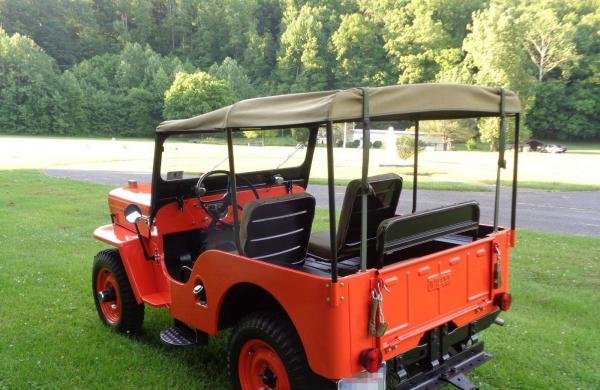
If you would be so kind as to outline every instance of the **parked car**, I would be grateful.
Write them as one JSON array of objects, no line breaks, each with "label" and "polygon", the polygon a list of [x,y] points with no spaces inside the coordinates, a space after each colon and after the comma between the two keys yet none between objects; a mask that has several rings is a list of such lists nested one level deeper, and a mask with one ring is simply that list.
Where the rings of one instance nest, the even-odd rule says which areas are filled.
[{"label": "parked car", "polygon": [[541,151],[541,149],[545,146],[543,142],[534,139],[527,141],[525,144],[529,146],[529,151]]},{"label": "parked car", "polygon": [[567,148],[562,146],[563,145],[551,144],[547,144],[540,148],[540,151],[544,153],[565,153],[567,150]]}]

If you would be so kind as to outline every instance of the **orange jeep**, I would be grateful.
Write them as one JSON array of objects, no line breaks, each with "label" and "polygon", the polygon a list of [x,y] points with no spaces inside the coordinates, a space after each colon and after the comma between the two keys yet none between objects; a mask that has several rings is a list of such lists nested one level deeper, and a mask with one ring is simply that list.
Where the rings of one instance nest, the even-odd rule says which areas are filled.
[{"label": "orange jeep", "polygon": [[[145,305],[166,308],[174,319],[174,326],[161,332],[161,341],[174,346],[206,344],[208,336],[232,327],[229,351],[229,371],[232,387],[241,389],[384,388],[436,388],[449,383],[464,389],[471,385],[463,374],[490,359],[476,334],[494,323],[503,324],[498,312],[510,308],[509,279],[509,249],[515,245],[516,183],[520,103],[515,94],[502,89],[450,84],[421,84],[305,93],[249,99],[190,119],[166,121],[157,127],[152,184],[130,183],[109,193],[108,201],[112,223],[96,229],[93,236],[114,248],[99,252],[93,263],[93,296],[102,323],[127,335],[141,330]],[[499,117],[500,134],[494,221],[489,225],[480,223],[479,203],[471,201],[421,211],[417,206],[417,170],[420,120]],[[396,215],[403,181],[397,174],[369,176],[370,121],[402,121],[415,122],[415,147],[411,213]],[[348,185],[336,224],[333,125],[343,122],[362,122],[362,169]],[[329,229],[321,233],[312,233],[316,200],[307,189],[314,153],[326,154],[328,178],[327,197]],[[515,121],[511,228],[498,227],[500,169],[505,168],[506,120]],[[242,131],[304,134],[306,143],[295,148],[243,145]],[[325,133],[326,148],[315,148],[318,132]]]}]

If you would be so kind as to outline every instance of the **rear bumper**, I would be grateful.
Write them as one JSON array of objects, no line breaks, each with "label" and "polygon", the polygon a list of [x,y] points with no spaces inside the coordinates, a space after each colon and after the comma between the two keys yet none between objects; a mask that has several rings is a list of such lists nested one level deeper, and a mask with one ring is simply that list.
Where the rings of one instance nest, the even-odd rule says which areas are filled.
[{"label": "rear bumper", "polygon": [[459,388],[468,389],[473,388],[464,374],[491,359],[491,355],[485,353],[483,342],[478,341],[477,333],[491,325],[498,316],[499,311],[495,311],[473,322],[462,327],[453,329],[447,324],[431,330],[422,338],[419,346],[392,359],[388,360],[388,382],[392,382],[395,389],[436,389],[451,384]]},{"label": "rear bumper", "polygon": [[423,372],[413,377],[394,386],[394,389],[399,390],[411,389],[412,390],[429,390],[436,389],[451,384],[459,388],[467,389],[472,388],[469,381],[464,376],[464,374],[493,358],[483,350],[483,343],[478,343],[472,347],[449,358],[446,362],[427,372]]}]

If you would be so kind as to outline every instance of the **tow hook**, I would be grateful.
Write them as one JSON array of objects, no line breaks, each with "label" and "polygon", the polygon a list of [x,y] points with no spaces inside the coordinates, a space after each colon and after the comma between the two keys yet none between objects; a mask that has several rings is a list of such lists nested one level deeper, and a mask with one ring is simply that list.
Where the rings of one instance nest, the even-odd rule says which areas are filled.
[{"label": "tow hook", "polygon": [[499,317],[496,317],[494,320],[494,322],[495,324],[500,326],[504,326],[505,322],[504,320]]}]

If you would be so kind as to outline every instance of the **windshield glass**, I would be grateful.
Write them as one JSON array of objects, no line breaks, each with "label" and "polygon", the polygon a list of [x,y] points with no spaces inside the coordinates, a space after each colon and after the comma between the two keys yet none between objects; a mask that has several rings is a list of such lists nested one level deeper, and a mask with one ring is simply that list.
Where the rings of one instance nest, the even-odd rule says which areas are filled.
[{"label": "windshield glass", "polygon": [[[304,162],[306,154],[306,144],[309,133],[308,129],[279,129],[275,130],[250,130],[233,133],[235,167],[236,173],[269,170],[299,166]],[[161,165],[161,175],[164,180],[175,180],[183,178],[198,177],[203,173],[213,170],[229,170],[227,142],[226,133],[206,133],[198,134],[173,135],[165,141]]]}]

